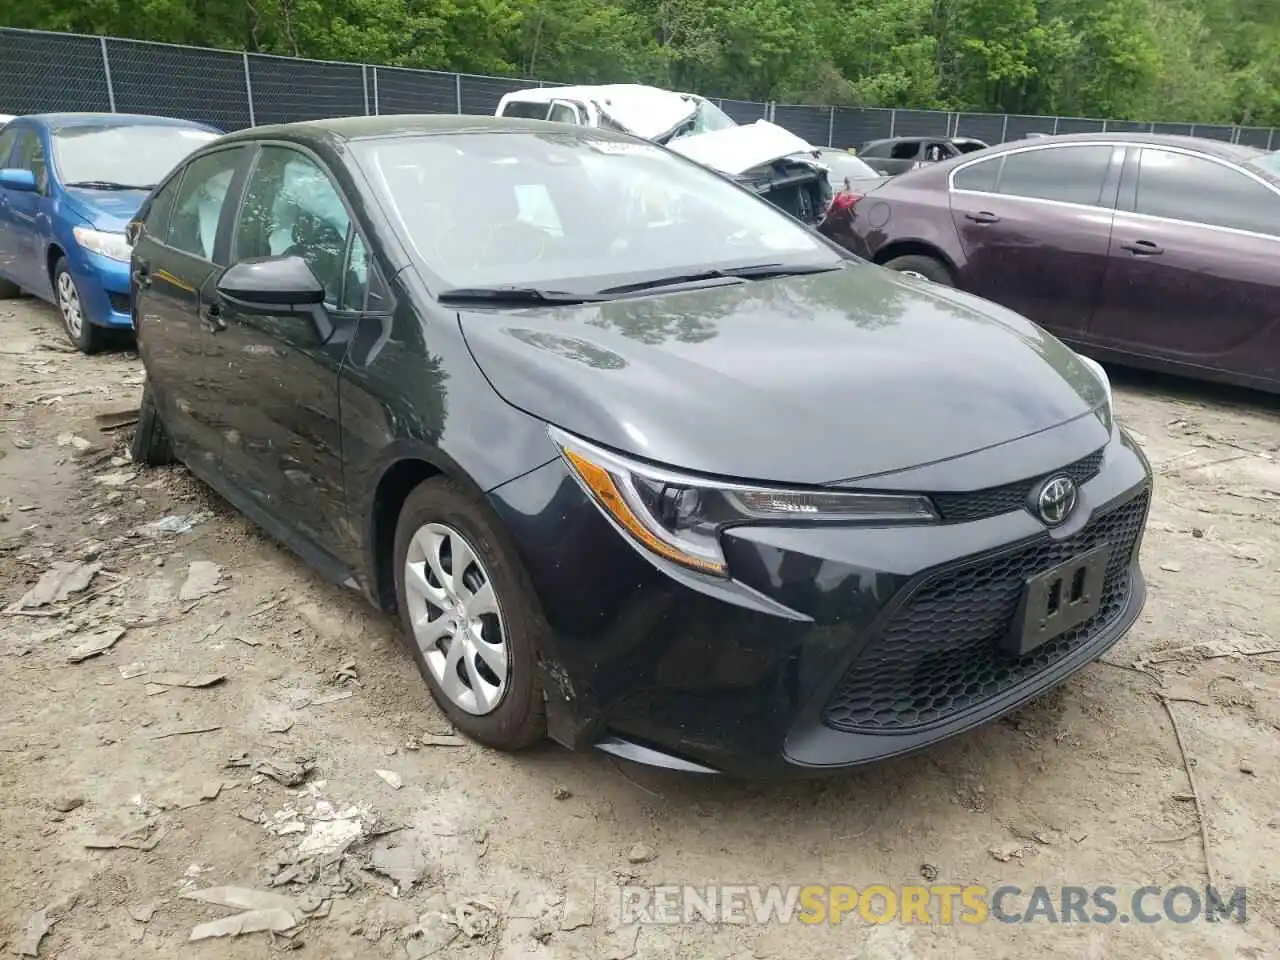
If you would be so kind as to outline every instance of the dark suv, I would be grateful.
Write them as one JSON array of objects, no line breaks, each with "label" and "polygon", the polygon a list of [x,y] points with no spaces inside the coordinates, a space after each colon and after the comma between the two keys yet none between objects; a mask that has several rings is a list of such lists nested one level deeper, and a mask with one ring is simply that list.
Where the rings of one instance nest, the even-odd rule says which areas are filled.
[{"label": "dark suv", "polygon": [[988,144],[974,138],[948,137],[898,137],[867,142],[856,155],[885,176],[893,176],[914,168],[987,148]]}]

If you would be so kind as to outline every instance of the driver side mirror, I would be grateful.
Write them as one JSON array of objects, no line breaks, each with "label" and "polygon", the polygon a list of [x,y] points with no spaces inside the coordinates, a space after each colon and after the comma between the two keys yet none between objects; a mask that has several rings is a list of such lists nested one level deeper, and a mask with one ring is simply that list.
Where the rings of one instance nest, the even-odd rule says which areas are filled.
[{"label": "driver side mirror", "polygon": [[288,312],[295,309],[307,310],[323,303],[325,296],[324,288],[305,261],[299,255],[249,259],[233,264],[216,283],[219,293],[242,309],[264,312]]},{"label": "driver side mirror", "polygon": [[216,286],[218,293],[235,309],[258,314],[276,314],[299,313],[310,317],[322,342],[327,341],[334,330],[324,306],[325,289],[302,257],[294,255],[247,259],[234,264],[223,273]]},{"label": "driver side mirror", "polygon": [[5,168],[0,171],[0,187],[22,192],[36,192],[38,188],[37,182],[34,174],[31,170],[19,168]]}]

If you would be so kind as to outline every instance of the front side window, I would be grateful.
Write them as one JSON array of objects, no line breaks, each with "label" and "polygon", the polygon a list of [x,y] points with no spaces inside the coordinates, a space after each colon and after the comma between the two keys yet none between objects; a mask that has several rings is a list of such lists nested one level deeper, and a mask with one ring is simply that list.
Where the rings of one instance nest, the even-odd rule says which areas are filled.
[{"label": "front side window", "polygon": [[562,101],[558,101],[552,103],[548,118],[551,121],[575,124],[581,123],[580,115],[576,106]]},{"label": "front side window", "polygon": [[82,185],[104,189],[136,188],[149,190],[195,150],[218,138],[219,134],[198,128],[174,125],[123,123],[80,124],[62,128],[53,133],[52,140],[55,169],[62,183],[68,186]]},{"label": "front side window", "polygon": [[30,171],[34,177],[38,188],[43,194],[47,187],[47,157],[41,138],[35,130],[27,129],[20,132],[12,160],[12,167]]},{"label": "front side window", "polygon": [[602,131],[584,129],[559,134],[476,134],[370,141],[354,145],[356,157],[405,240],[432,272],[454,287],[557,282],[557,289],[602,289],[610,277],[662,275],[734,264],[797,263],[840,266],[845,259],[775,207],[710,171],[651,144],[617,140]]},{"label": "front side window", "polygon": [[197,158],[186,168],[175,196],[167,237],[169,246],[209,261],[213,260],[219,222],[233,175],[242,155],[242,149],[231,149],[214,152]]},{"label": "front side window", "polygon": [[1005,155],[997,189],[1000,194],[1029,198],[1051,200],[1086,205],[1098,205],[1114,149],[1107,145],[1082,145],[1078,146],[1060,146]]},{"label": "front side window", "polygon": [[1141,155],[1135,212],[1175,220],[1194,222],[1276,236],[1280,236],[1280,195],[1265,185],[1235,169],[1208,159],[1154,148],[1144,148]]},{"label": "front side window", "polygon": [[261,151],[248,182],[233,241],[233,262],[249,258],[284,256],[300,256],[325,288],[327,304],[338,305],[344,278],[344,262],[351,221],[337,189],[326,173],[307,156],[289,148],[266,146]]},{"label": "front side window", "polygon": [[15,142],[19,133],[19,128],[10,127],[0,128],[0,168],[9,167],[9,159]]}]

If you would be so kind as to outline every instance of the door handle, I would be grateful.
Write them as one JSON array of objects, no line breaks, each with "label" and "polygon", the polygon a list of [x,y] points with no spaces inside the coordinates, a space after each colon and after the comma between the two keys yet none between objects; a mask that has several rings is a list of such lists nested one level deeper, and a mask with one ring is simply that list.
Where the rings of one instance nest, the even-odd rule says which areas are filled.
[{"label": "door handle", "polygon": [[226,328],[226,322],[219,304],[211,303],[201,308],[201,325],[208,332],[215,334]]},{"label": "door handle", "polygon": [[992,224],[1000,222],[1000,217],[988,211],[980,211],[976,213],[969,213],[965,214],[966,218],[974,222],[981,224]]},{"label": "door handle", "polygon": [[1120,244],[1121,249],[1125,250],[1136,256],[1155,256],[1164,253],[1163,248],[1154,242],[1146,240],[1137,240],[1135,241],[1127,241]]},{"label": "door handle", "polygon": [[145,289],[150,287],[152,283],[148,264],[140,263],[133,269],[132,278],[137,287],[141,289]]}]

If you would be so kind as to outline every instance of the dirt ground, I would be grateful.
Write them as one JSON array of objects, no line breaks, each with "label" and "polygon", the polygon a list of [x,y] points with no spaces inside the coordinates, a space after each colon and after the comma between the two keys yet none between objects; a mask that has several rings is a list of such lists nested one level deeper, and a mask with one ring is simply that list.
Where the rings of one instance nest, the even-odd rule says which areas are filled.
[{"label": "dirt ground", "polygon": [[[814,958],[1257,958],[1280,955],[1280,580],[1280,402],[1253,394],[1116,372],[1118,415],[1142,440],[1157,472],[1156,500],[1142,556],[1151,591],[1142,623],[1106,659],[1012,717],[940,746],[828,781],[764,785],[666,774],[548,745],[517,757],[492,753],[451,736],[387,618],[314,575],[180,469],[140,470],[126,460],[129,429],[98,419],[137,405],[143,375],[138,357],[127,349],[87,358],[69,351],[52,308],[24,299],[0,303],[0,609],[0,942],[17,954],[46,923],[41,958],[261,958],[283,950],[314,958]],[[1219,888],[1247,887],[1247,923],[876,925],[853,918],[838,926],[710,924],[618,926],[619,884],[939,884],[1205,887],[1206,864],[1193,790],[1204,809],[1212,871]],[[301,922],[288,937],[259,932],[186,944],[194,927],[233,912],[188,895],[228,884],[287,896]],[[13,608],[57,561],[68,578],[49,604]],[[1160,693],[1177,719],[1185,760]]]}]

